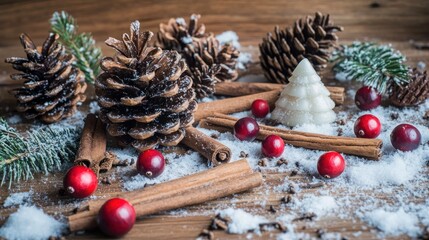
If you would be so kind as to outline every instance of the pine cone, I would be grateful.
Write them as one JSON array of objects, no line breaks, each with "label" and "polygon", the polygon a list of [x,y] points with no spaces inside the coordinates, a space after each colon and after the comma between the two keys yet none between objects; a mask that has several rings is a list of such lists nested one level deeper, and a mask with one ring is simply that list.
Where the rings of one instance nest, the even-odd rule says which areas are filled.
[{"label": "pine cone", "polygon": [[267,36],[259,46],[261,55],[260,58],[262,68],[267,79],[272,82],[283,83],[288,83],[288,79],[297,65],[303,58],[307,58],[312,64],[316,71],[320,71],[326,67],[329,59],[332,47],[336,46],[338,38],[335,31],[343,31],[342,27],[333,24],[330,20],[330,15],[323,15],[316,11],[314,19],[308,15],[305,19],[300,19],[296,21],[293,28],[288,27],[284,30],[280,30],[278,26],[275,27],[274,34],[268,33]]},{"label": "pine cone", "polygon": [[57,42],[58,35],[51,33],[41,48],[37,48],[31,39],[25,34],[21,34],[20,41],[28,58],[12,57],[5,59],[5,63],[11,63],[14,69],[23,72],[10,75],[13,80],[25,80],[22,87],[12,90],[11,93],[14,94],[18,101],[17,111],[22,112],[27,119],[32,119],[37,118],[47,123],[53,123],[72,115],[76,111],[77,105],[85,100],[85,94],[86,86],[83,73],[77,68],[72,65],[75,60],[74,56],[66,53],[65,49],[61,44]]},{"label": "pine cone", "polygon": [[193,122],[193,114],[197,107],[191,78],[185,74],[187,67],[185,61],[178,52],[174,51],[163,50],[157,47],[148,47],[148,43],[154,34],[150,31],[140,32],[140,23],[136,21],[130,25],[131,36],[124,34],[121,41],[110,37],[104,43],[118,51],[115,58],[107,57],[102,59],[101,67],[104,72],[98,77],[95,85],[98,102],[101,108],[100,117],[107,125],[108,134],[117,138],[121,144],[133,146],[141,151],[155,147],[159,144],[166,146],[172,146],[178,144],[183,138],[185,133],[184,128],[190,126]]},{"label": "pine cone", "polygon": [[[166,24],[161,23],[156,45],[164,49],[172,50],[176,50],[183,55],[187,54],[189,55],[189,51],[199,54],[211,72],[216,72],[215,77],[209,85],[213,85],[218,81],[234,81],[238,78],[238,73],[236,68],[237,60],[239,56],[239,51],[232,46],[228,44],[220,46],[219,42],[215,37],[213,33],[206,33],[204,24],[198,25],[198,21],[201,15],[193,14],[190,18],[189,27],[183,18],[172,19]],[[196,63],[191,62],[196,59],[195,57],[186,57],[188,66],[198,65]],[[206,92],[206,90],[199,90],[199,85],[194,85],[194,89],[198,92]],[[216,66],[213,65],[220,65],[220,69],[215,71]],[[193,78],[194,84],[200,81]],[[208,77],[204,81],[208,83]]]},{"label": "pine cone", "polygon": [[[193,80],[193,89],[195,90],[196,96],[199,99],[212,95],[214,92],[215,83],[218,81],[214,76],[220,71],[220,65],[216,64],[212,61],[210,62],[211,55],[207,51],[207,49],[204,49],[201,42],[196,42],[196,45],[190,45],[186,46],[182,55],[185,57],[189,69],[187,73]],[[204,59],[209,60],[204,62]]]},{"label": "pine cone", "polygon": [[161,23],[159,31],[157,35],[157,41],[156,45],[164,49],[171,50],[175,50],[181,53],[187,45],[191,44],[195,41],[206,41],[205,39],[209,37],[213,37],[213,33],[205,33],[205,24],[198,25],[198,21],[201,16],[198,14],[192,14],[188,26],[183,18],[176,18],[178,19],[171,18],[167,24]]},{"label": "pine cone", "polygon": [[399,107],[419,105],[421,103],[429,97],[429,79],[426,71],[422,72],[415,68],[410,71],[410,81],[407,85],[403,86],[394,85],[390,94],[389,98],[392,104]]}]

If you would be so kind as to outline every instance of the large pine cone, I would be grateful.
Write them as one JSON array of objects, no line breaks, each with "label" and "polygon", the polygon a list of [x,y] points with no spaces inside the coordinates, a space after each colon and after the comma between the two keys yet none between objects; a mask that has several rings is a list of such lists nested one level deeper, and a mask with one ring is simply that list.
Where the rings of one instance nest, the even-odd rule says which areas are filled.
[{"label": "large pine cone", "polygon": [[[159,32],[158,32],[156,45],[164,49],[172,50],[176,50],[183,55],[187,59],[187,63],[191,71],[193,71],[192,66],[200,64],[193,62],[197,58],[193,57],[188,57],[192,54],[198,54],[208,67],[210,72],[215,72],[214,78],[211,78],[211,83],[207,85],[203,85],[207,89],[209,85],[213,85],[217,82],[227,81],[226,82],[234,81],[238,78],[238,73],[236,68],[239,51],[229,44],[220,46],[219,42],[215,37],[213,33],[206,33],[204,24],[198,25],[198,21],[201,15],[193,14],[190,18],[189,24],[188,26],[183,18],[170,19],[167,24],[161,23]],[[202,82],[194,77],[200,74],[193,74],[193,83]],[[194,89],[198,92],[203,92],[206,90],[200,90],[198,85],[194,85]],[[209,78],[206,78],[204,82],[208,82]],[[221,65],[218,70],[216,65]],[[214,92],[213,88],[209,91]],[[197,97],[201,98],[202,94]]]},{"label": "large pine cone", "polygon": [[333,24],[329,15],[324,15],[316,11],[314,19],[308,15],[305,19],[300,19],[296,21],[293,28],[288,27],[284,30],[280,30],[278,26],[275,27],[274,34],[268,33],[267,36],[259,46],[261,55],[260,60],[264,74],[269,81],[279,83],[288,83],[288,79],[297,65],[303,58],[307,58],[318,72],[326,67],[330,57],[332,47],[337,45],[338,38],[335,32],[342,31],[342,27]]},{"label": "large pine cone", "polygon": [[389,98],[391,103],[396,106],[400,107],[417,105],[421,103],[426,100],[429,96],[429,79],[426,71],[422,72],[415,68],[410,71],[410,82],[404,86],[394,85],[390,94]]},{"label": "large pine cone", "polygon": [[20,34],[20,41],[28,58],[12,57],[5,60],[6,63],[11,63],[13,68],[23,73],[11,74],[12,80],[25,80],[22,87],[12,90],[11,93],[14,94],[18,101],[17,111],[22,112],[27,119],[32,119],[37,118],[47,123],[55,122],[72,115],[76,110],[77,105],[85,100],[85,95],[86,85],[83,73],[77,68],[73,66],[75,59],[73,55],[67,54],[64,47],[56,41],[58,35],[51,33],[41,48],[38,49],[31,39],[25,34]]},{"label": "large pine cone", "polygon": [[95,85],[98,102],[101,108],[100,117],[107,125],[108,134],[117,138],[124,145],[131,145],[141,151],[155,147],[159,144],[166,146],[172,146],[178,144],[183,138],[185,133],[184,128],[190,126],[193,122],[193,114],[197,107],[195,96],[192,86],[192,79],[185,74],[187,67],[185,61],[178,52],[174,51],[163,50],[157,47],[148,47],[148,43],[154,34],[150,31],[140,32],[140,23],[136,21],[130,25],[131,36],[124,34],[121,41],[110,37],[104,42],[118,52],[115,58],[107,57],[102,59],[101,67],[104,72],[98,77]]}]

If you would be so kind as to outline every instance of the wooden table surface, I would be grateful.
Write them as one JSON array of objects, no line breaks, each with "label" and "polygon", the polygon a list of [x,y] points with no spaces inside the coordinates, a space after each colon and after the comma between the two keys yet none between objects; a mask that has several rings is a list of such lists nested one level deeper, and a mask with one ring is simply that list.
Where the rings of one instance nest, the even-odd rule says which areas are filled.
[{"label": "wooden table surface", "polygon": [[[238,34],[245,51],[251,51],[256,62],[258,53],[257,45],[268,31],[272,31],[275,25],[285,26],[292,24],[295,19],[319,11],[330,14],[336,23],[344,26],[345,31],[339,34],[340,42],[349,42],[356,39],[363,40],[367,39],[391,43],[406,55],[411,65],[415,65],[419,61],[429,62],[429,52],[415,49],[410,45],[409,40],[429,42],[429,2],[425,0],[409,0],[405,1],[395,0],[346,0],[342,1],[322,0],[267,0],[263,1],[253,0],[230,1],[226,0],[194,1],[162,1],[158,0],[136,1],[60,1],[0,0],[0,59],[11,56],[24,56],[18,38],[19,33],[26,32],[39,44],[45,39],[49,30],[49,19],[54,11],[65,10],[72,14],[78,21],[81,31],[91,32],[99,43],[105,55],[111,55],[112,51],[106,48],[102,42],[109,36],[118,37],[128,30],[130,21],[139,19],[143,27],[156,32],[159,22],[165,22],[171,17],[187,17],[193,13],[200,13],[207,29],[217,34],[227,30],[233,30]],[[225,198],[184,209],[198,216],[174,216],[162,213],[140,219],[126,238],[153,239],[193,239],[209,224],[211,215],[199,216],[199,212],[214,213],[216,206],[223,203],[226,207],[232,198]],[[62,184],[62,172],[46,176],[39,176],[34,180],[18,184],[11,191],[2,186],[0,194],[0,205],[11,192],[25,191],[31,188],[41,194],[35,195],[35,202],[51,213],[59,211],[58,204],[70,202],[58,196],[58,190]],[[266,186],[280,184],[289,173],[263,172],[267,184],[263,187],[235,196],[234,201],[237,207],[260,210],[261,214],[270,215],[267,210],[270,205],[278,206],[283,194],[269,190],[268,194],[266,208],[254,203],[264,195]],[[354,238],[352,233],[365,224],[359,221],[353,222],[333,217],[318,219],[313,226],[302,229],[303,224],[297,224],[297,230],[315,235],[316,229],[323,228],[330,232],[340,232],[343,237]],[[12,87],[8,76],[13,70],[0,60],[0,110],[3,117],[13,115],[14,100],[5,92]],[[119,180],[111,185],[101,185],[97,195],[104,196],[122,191]],[[239,238],[245,239],[246,235],[229,235],[223,232],[215,232],[215,237],[220,239]],[[69,238],[103,238],[98,232],[90,232],[83,235],[71,236]],[[360,235],[358,239],[372,239],[376,237],[369,228]],[[5,221],[4,217],[15,209],[0,209],[1,222]],[[298,175],[290,178],[297,182],[309,181],[306,176]],[[276,231],[265,233],[258,238],[275,238]],[[254,72],[261,72],[259,67],[256,63]],[[88,109],[87,103],[82,109]],[[72,209],[70,204],[65,208]],[[398,239],[405,238],[399,235]]]}]

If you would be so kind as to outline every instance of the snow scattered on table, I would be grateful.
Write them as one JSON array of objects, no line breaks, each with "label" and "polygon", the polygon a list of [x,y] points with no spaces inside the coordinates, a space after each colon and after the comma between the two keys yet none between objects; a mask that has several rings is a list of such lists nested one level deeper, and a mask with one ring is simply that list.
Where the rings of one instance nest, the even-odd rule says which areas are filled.
[{"label": "snow scattered on table", "polygon": [[21,206],[18,211],[10,215],[6,222],[0,229],[0,236],[7,239],[12,240],[28,239],[37,240],[43,240],[47,239],[51,236],[60,236],[66,230],[67,226],[66,224],[61,222],[46,214],[40,209],[34,206]]},{"label": "snow scattered on table", "polygon": [[264,217],[256,215],[253,215],[241,209],[228,208],[217,212],[223,218],[228,218],[231,220],[228,224],[228,232],[236,234],[242,234],[246,233],[250,231],[254,231],[256,233],[260,233],[260,228],[259,224],[268,222],[268,220]]},{"label": "snow scattered on table", "polygon": [[409,236],[416,237],[420,231],[418,224],[418,218],[413,214],[405,212],[402,208],[396,211],[388,211],[381,209],[377,209],[366,214],[365,215],[365,219],[368,223],[384,232],[386,234],[397,236],[401,234],[405,234]]},{"label": "snow scattered on table", "polygon": [[33,192],[31,191],[27,191],[29,192],[23,192],[11,193],[6,199],[3,204],[3,207],[9,207],[13,206],[20,205],[28,204],[32,202],[32,198]]},{"label": "snow scattered on table", "polygon": [[338,206],[334,197],[330,196],[308,196],[301,200],[302,201],[298,201],[293,206],[296,211],[306,213],[315,213],[318,217],[328,215],[332,215],[338,207]]},{"label": "snow scattered on table", "polygon": [[175,153],[170,153],[163,156],[168,159],[169,163],[165,168],[163,174],[156,178],[150,179],[142,175],[138,174],[134,167],[131,171],[134,173],[131,177],[125,178],[124,187],[127,190],[132,190],[144,188],[146,185],[150,185],[175,179],[188,175],[202,171],[208,169],[207,162],[205,159],[196,152],[192,152],[192,153],[180,156]]}]

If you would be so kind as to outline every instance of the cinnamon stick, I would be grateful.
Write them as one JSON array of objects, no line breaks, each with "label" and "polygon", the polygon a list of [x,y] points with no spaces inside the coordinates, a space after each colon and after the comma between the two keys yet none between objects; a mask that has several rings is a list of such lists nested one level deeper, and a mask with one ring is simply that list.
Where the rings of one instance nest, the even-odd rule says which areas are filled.
[{"label": "cinnamon stick", "polygon": [[80,141],[80,145],[74,163],[76,165],[84,165],[90,168],[98,175],[100,168],[100,164],[106,167],[106,162],[102,163],[105,158],[106,149],[107,141],[104,125],[100,119],[96,115],[92,114],[88,114],[85,122]]},{"label": "cinnamon stick", "polygon": [[[330,136],[326,135],[287,130],[264,125],[260,125],[260,131],[257,137],[258,139],[262,140],[269,135],[277,135],[283,138],[286,143],[294,146],[317,150],[330,151],[335,151],[347,154],[359,156],[374,160],[380,160],[382,141],[378,139],[369,139],[345,137]],[[211,117],[208,117],[200,121],[200,127],[217,130],[223,132],[232,130],[235,123],[238,119],[233,117],[222,114],[215,114]]]},{"label": "cinnamon stick", "polygon": [[[120,197],[127,199],[134,207],[138,217],[146,215],[205,202],[236,193],[245,191],[261,185],[263,180],[260,173],[253,173],[249,165],[246,160],[241,160],[233,163],[223,164],[218,167],[182,178],[143,189],[123,194]],[[72,232],[92,228],[96,226],[96,216],[104,200],[93,200],[80,208],[84,210],[68,217],[69,228]]]},{"label": "cinnamon stick", "polygon": [[[268,83],[259,83],[237,82],[221,82],[216,84],[215,89],[215,94],[219,95],[232,96],[241,96],[253,94],[263,92],[277,90],[282,90],[286,86],[282,84]],[[343,87],[338,87],[326,86],[330,93],[331,93],[330,98],[334,101],[336,105],[340,105],[344,103],[345,95],[345,91]]]},{"label": "cinnamon stick", "polygon": [[281,90],[272,90],[274,91],[265,92],[244,96],[219,100],[211,102],[201,103],[198,104],[198,108],[194,115],[195,123],[202,119],[206,117],[211,116],[216,113],[220,113],[227,114],[244,111],[250,109],[252,104],[255,99],[263,99],[269,102],[272,109],[274,108],[275,101],[277,100]]},{"label": "cinnamon stick", "polygon": [[224,163],[229,163],[231,156],[231,150],[226,146],[205,134],[193,127],[187,127],[186,130],[186,134],[182,142],[184,144],[189,147],[198,152],[214,164],[214,167]]}]

